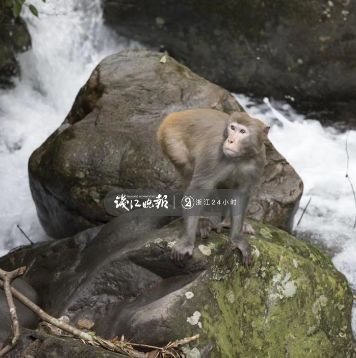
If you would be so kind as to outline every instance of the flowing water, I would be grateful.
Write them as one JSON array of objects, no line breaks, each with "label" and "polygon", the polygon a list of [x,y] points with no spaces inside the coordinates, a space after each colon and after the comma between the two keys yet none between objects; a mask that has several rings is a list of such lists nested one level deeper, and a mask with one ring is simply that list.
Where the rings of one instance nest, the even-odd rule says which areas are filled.
[{"label": "flowing water", "polygon": [[37,19],[25,9],[23,15],[28,25],[32,40],[32,49],[18,57],[22,71],[22,77],[13,91],[0,91],[0,256],[10,249],[19,245],[28,244],[27,240],[17,227],[18,224],[33,241],[43,240],[46,236],[38,221],[28,185],[27,163],[30,155],[61,123],[70,109],[78,90],[87,80],[91,72],[101,59],[122,49],[136,45],[116,36],[103,26],[103,22],[100,1],[52,0],[45,3],[39,1],[30,1],[38,7],[41,16]]},{"label": "flowing water", "polygon": [[[356,290],[356,231],[355,227],[356,209],[356,203],[350,181],[356,190],[356,130],[350,130],[342,133],[330,127],[324,127],[316,120],[308,119],[297,113],[287,103],[271,103],[266,97],[263,101],[257,102],[243,95],[235,95],[248,113],[262,119],[271,125],[269,137],[277,150],[285,156],[304,181],[304,194],[294,221],[294,230],[297,237],[306,238],[329,252],[337,269],[345,275],[355,294]],[[356,337],[356,305],[354,305],[353,314],[353,330]]]},{"label": "flowing water", "polygon": [[[46,236],[38,221],[28,185],[27,164],[30,155],[58,126],[64,119],[70,108],[79,89],[83,85],[98,62],[107,55],[129,47],[139,46],[116,36],[103,25],[100,1],[51,0],[46,3],[31,1],[39,8],[40,18],[35,18],[25,10],[23,15],[29,27],[33,45],[32,49],[18,57],[22,70],[22,76],[12,91],[0,91],[0,256],[12,248],[29,243],[17,227],[18,224],[33,241],[44,240]],[[346,172],[356,187],[356,131],[338,132],[331,128],[323,128],[318,121],[305,118],[283,103],[271,103],[266,99],[258,103],[242,95],[237,95],[238,99],[248,112],[263,119],[271,124],[270,138],[276,147],[295,168],[304,181],[305,190],[294,226],[297,236],[307,238],[328,250],[332,256],[334,264],[347,278],[352,288],[356,293],[356,241],[354,225],[356,213],[355,202],[349,180],[345,176]],[[310,202],[298,226],[297,221],[310,200]],[[353,316],[354,334],[356,330],[356,307]]]}]

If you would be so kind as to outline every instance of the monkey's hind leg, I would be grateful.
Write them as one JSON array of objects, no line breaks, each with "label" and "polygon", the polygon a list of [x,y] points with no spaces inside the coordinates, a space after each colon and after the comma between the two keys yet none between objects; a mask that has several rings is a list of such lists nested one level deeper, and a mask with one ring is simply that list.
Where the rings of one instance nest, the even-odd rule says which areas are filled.
[{"label": "monkey's hind leg", "polygon": [[207,238],[212,230],[217,230],[217,228],[221,219],[221,217],[217,216],[209,216],[207,217],[200,217],[197,228],[197,235],[200,235],[203,239]]},{"label": "monkey's hind leg", "polygon": [[165,146],[166,144],[166,153],[168,157],[181,175],[185,180],[190,180],[186,184],[185,188],[187,188],[190,183],[192,177],[193,171],[193,166],[191,157],[188,149],[183,141],[172,137],[166,141]]},{"label": "monkey's hind leg", "polygon": [[222,221],[218,222],[215,228],[218,233],[222,233],[220,232],[225,228],[230,228],[232,219],[231,218],[231,208],[229,207],[225,207],[223,208],[222,219],[223,217]]},{"label": "monkey's hind leg", "polygon": [[252,265],[252,253],[251,246],[244,236],[242,232],[244,220],[244,215],[246,211],[249,199],[249,194],[250,190],[246,190],[246,188],[243,190],[236,190],[235,195],[233,195],[237,198],[240,205],[236,206],[231,206],[232,217],[231,236],[231,242],[233,248],[237,248],[241,251],[243,264],[246,266]]}]

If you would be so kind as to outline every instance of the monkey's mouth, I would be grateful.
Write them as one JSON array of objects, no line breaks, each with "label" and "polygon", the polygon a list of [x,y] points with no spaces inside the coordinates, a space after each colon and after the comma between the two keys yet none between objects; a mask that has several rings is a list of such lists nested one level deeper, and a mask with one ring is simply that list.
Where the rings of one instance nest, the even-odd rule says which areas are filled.
[{"label": "monkey's mouth", "polygon": [[224,148],[223,151],[226,156],[230,157],[234,157],[238,155],[238,152],[233,150],[229,148]]}]

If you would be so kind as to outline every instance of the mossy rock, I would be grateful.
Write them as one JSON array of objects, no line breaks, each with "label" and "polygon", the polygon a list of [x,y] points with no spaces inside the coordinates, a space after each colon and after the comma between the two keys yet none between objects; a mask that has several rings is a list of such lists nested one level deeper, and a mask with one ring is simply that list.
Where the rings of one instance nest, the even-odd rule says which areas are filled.
[{"label": "mossy rock", "polygon": [[318,250],[304,242],[300,242],[286,233],[270,228],[259,226],[259,235],[251,240],[255,248],[255,253],[258,257],[252,269],[238,268],[233,254],[228,261],[223,257],[217,257],[216,263],[212,268],[210,279],[208,283],[211,294],[214,298],[213,311],[210,304],[203,306],[202,312],[203,331],[216,342],[216,356],[233,357],[351,357],[352,335],[350,325],[350,312],[352,304],[352,295],[345,279],[333,266],[330,260]]},{"label": "mossy rock", "polygon": [[[213,234],[209,241],[200,246],[201,251],[212,254],[208,258],[207,270],[181,290],[181,298],[167,309],[173,312],[166,324],[172,327],[177,337],[200,334],[200,340],[196,348],[204,352],[210,351],[210,357],[274,357],[312,358],[323,357],[355,357],[356,352],[352,336],[351,323],[352,294],[345,278],[333,266],[331,260],[316,248],[276,228],[255,223],[256,234],[249,239],[254,248],[254,263],[251,269],[241,266],[239,254],[226,249],[228,236]],[[140,312],[135,312],[136,318]]]},{"label": "mossy rock", "polygon": [[0,266],[8,270],[23,265],[29,266],[25,279],[36,289],[45,309],[56,316],[67,315],[74,325],[79,318],[87,318],[95,323],[94,330],[100,335],[107,338],[123,335],[134,342],[163,346],[170,341],[199,334],[200,338],[185,349],[189,357],[215,357],[248,358],[252,357],[295,358],[355,357],[356,353],[351,328],[352,293],[344,276],[335,269],[329,257],[313,246],[279,229],[251,221],[256,233],[248,238],[253,248],[253,264],[248,269],[242,265],[239,252],[231,250],[227,231],[220,234],[212,233],[207,240],[198,239],[192,258],[186,260],[182,267],[175,265],[170,259],[171,248],[178,239],[182,229],[182,221],[178,220],[162,227],[162,219],[156,217],[148,218],[133,218],[128,215],[123,215],[103,226],[101,230],[90,233],[93,229],[64,240],[37,244],[14,252],[0,260]]}]

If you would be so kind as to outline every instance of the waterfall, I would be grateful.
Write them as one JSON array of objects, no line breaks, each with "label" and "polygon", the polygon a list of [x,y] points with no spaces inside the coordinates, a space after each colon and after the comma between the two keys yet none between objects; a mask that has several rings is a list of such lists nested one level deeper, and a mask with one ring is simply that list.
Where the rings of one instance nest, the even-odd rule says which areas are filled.
[{"label": "waterfall", "polygon": [[17,227],[18,224],[33,241],[43,240],[47,237],[39,223],[29,189],[27,167],[29,156],[61,123],[69,111],[78,91],[88,78],[91,72],[101,59],[124,48],[137,46],[136,44],[117,37],[104,26],[100,0],[87,1],[69,0],[52,0],[44,3],[40,0],[33,2],[41,14],[37,19],[24,7],[23,16],[28,25],[32,40],[32,49],[18,57],[22,72],[21,79],[17,81],[15,89],[8,91],[0,91],[0,250],[0,256],[12,248],[29,243]]},{"label": "waterfall", "polygon": [[[356,130],[350,130],[342,133],[330,127],[323,127],[318,120],[308,119],[297,113],[288,104],[275,102],[271,104],[267,97],[262,103],[258,103],[243,95],[236,95],[238,100],[248,113],[262,119],[271,125],[269,137],[276,148],[290,163],[301,177],[304,183],[304,193],[294,220],[294,230],[297,237],[307,238],[318,246],[327,250],[332,257],[335,267],[345,275],[355,294],[356,290],[356,230],[354,226],[356,215],[356,205],[351,186],[346,173],[356,189]],[[353,332],[356,337],[356,305],[354,305],[353,314]],[[307,207],[301,220],[300,219],[306,206]]]}]

